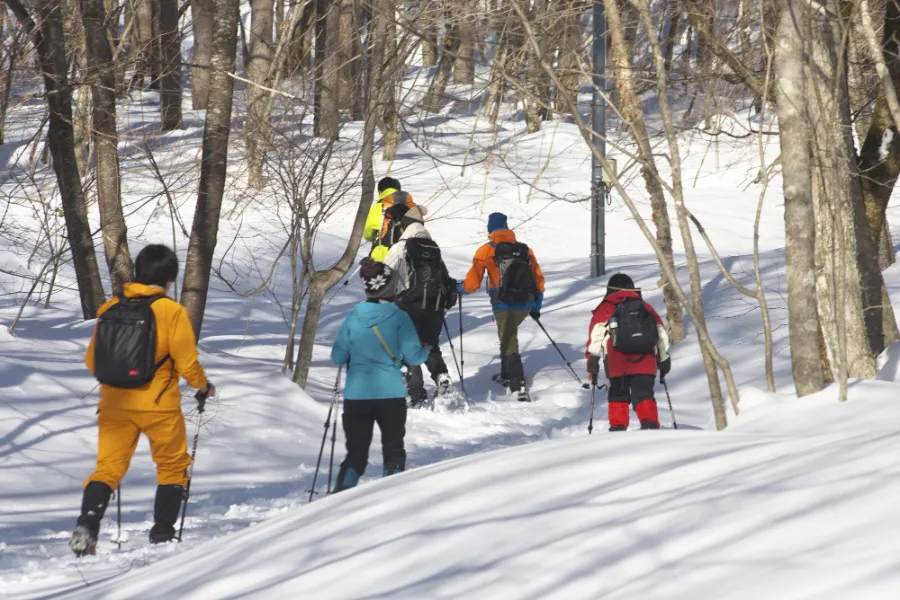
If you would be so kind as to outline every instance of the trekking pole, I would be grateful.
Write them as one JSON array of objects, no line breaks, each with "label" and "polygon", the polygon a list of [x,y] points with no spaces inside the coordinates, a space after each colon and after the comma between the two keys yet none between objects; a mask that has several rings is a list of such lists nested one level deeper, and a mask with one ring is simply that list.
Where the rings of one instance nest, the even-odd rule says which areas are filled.
[{"label": "trekking pole", "polygon": [[539,319],[535,318],[535,320],[548,338],[563,360],[574,377],[581,385],[583,389],[589,389],[589,384],[583,382],[569,361],[568,361],[563,353]]},{"label": "trekking pole", "polygon": [[660,377],[660,382],[663,384],[667,398],[668,403],[672,417],[673,425],[674,429],[678,430],[678,428],[672,404],[667,385],[665,379],[665,377],[661,372]]},{"label": "trekking pole", "polygon": [[457,358],[449,329],[446,318],[444,320],[444,328],[449,342],[456,366],[458,372],[460,377],[460,384],[467,403],[469,402],[469,400],[465,386],[464,380],[462,374],[462,370],[458,361]]},{"label": "trekking pole", "polygon": [[462,295],[461,293],[458,298],[458,303],[460,342],[460,378],[461,382],[464,381],[464,354],[463,343],[464,335],[463,318]]},{"label": "trekking pole", "polygon": [[333,393],[332,399],[324,425],[324,431],[313,479],[309,499],[310,503],[315,493],[315,487],[323,453],[325,444],[327,439],[328,430],[330,426],[332,412],[334,408],[340,386],[343,365],[338,370],[338,371]]},{"label": "trekking pole", "polygon": [[117,542],[118,550],[121,550],[122,540],[122,534],[121,491],[121,483],[117,488],[116,492],[117,502],[117,521],[118,525]]},{"label": "trekking pole", "polygon": [[[591,402],[589,422],[588,431],[589,431],[589,435],[592,434],[593,424],[593,420],[595,401],[595,397],[598,387],[595,380],[591,382],[591,387],[592,391],[591,396]],[[607,387],[605,383],[599,387],[599,389],[603,389]]]},{"label": "trekking pole", "polygon": [[198,419],[197,428],[193,440],[193,445],[187,483],[184,492],[181,519],[177,541],[181,542],[184,527],[192,480],[194,467],[198,446],[202,415],[205,409],[205,403],[208,396],[199,389],[195,395],[198,404],[198,412],[200,416]]},{"label": "trekking pole", "polygon": [[337,423],[339,410],[335,410],[334,412],[332,432],[331,447],[328,480],[328,485],[326,494],[330,494],[332,489],[332,478],[334,458],[336,439]]}]

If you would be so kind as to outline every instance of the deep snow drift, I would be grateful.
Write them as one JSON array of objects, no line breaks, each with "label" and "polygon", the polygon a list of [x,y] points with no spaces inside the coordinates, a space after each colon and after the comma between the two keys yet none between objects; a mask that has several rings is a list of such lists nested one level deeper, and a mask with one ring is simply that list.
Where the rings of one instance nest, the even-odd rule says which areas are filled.
[{"label": "deep snow drift", "polygon": [[178,598],[546,598],[737,599],[782,598],[893,598],[900,592],[896,537],[900,522],[900,480],[897,383],[863,382],[853,386],[850,402],[842,405],[828,392],[784,405],[769,394],[753,393],[747,415],[728,434],[676,431],[580,436],[477,455],[420,469],[351,490],[99,585],[63,597],[75,599]]}]

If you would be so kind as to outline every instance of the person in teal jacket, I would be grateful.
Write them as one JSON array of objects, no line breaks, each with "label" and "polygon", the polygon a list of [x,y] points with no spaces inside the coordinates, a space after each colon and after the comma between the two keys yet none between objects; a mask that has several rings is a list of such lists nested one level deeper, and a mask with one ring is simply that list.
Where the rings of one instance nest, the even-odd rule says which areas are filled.
[{"label": "person in teal jacket", "polygon": [[405,379],[401,371],[402,365],[417,366],[425,362],[429,353],[420,341],[412,320],[385,295],[391,293],[393,272],[390,268],[367,257],[361,261],[360,272],[368,300],[355,306],[342,325],[332,348],[331,359],[337,365],[347,365],[342,421],[346,439],[347,455],[339,470],[335,492],[354,487],[365,471],[375,423],[381,431],[384,469],[383,476],[404,471],[406,458],[404,443],[407,408]]}]

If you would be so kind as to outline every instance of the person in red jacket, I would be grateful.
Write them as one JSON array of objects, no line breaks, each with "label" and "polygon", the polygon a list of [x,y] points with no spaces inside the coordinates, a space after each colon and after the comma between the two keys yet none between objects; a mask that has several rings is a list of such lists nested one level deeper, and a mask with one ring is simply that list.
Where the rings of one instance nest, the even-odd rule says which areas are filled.
[{"label": "person in red jacket", "polygon": [[[663,322],[651,305],[643,301],[631,278],[623,273],[615,273],[608,282],[606,296],[593,312],[585,356],[588,360],[588,372],[594,384],[599,374],[601,357],[603,361],[605,373],[609,381],[608,396],[609,431],[625,431],[628,427],[630,414],[629,403],[633,405],[640,421],[642,429],[656,429],[660,427],[654,389],[657,369],[665,376],[671,368],[671,359],[668,353],[669,341]],[[612,322],[619,304],[636,299],[643,303],[647,313],[655,320],[658,338],[652,351],[641,354],[627,354],[614,347],[613,340],[619,324]]]}]

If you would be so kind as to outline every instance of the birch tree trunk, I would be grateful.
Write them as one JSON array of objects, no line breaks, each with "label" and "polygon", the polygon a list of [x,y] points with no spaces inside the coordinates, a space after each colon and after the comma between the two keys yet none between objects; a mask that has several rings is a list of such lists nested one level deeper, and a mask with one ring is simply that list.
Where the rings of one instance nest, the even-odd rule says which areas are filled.
[{"label": "birch tree trunk", "polygon": [[269,93],[260,86],[267,86],[267,78],[272,63],[273,47],[273,23],[274,5],[272,0],[251,0],[251,19],[249,49],[250,59],[247,69],[248,75],[252,83],[248,89],[247,119],[245,128],[248,157],[248,183],[252,188],[261,189],[264,183],[263,174],[264,157],[269,148],[272,134]]},{"label": "birch tree trunk", "polygon": [[215,4],[214,0],[191,0],[191,11],[194,40],[191,73],[191,87],[192,105],[195,110],[204,110],[208,107],[209,79],[210,75],[209,68],[212,49],[213,23]]},{"label": "birch tree trunk", "polygon": [[[671,229],[665,195],[653,157],[653,150],[646,127],[641,103],[636,91],[630,61],[633,49],[626,43],[619,5],[620,0],[607,0],[606,4],[609,29],[612,41],[611,63],[616,76],[617,87],[619,91],[622,115],[631,129],[632,136],[638,147],[641,163],[642,176],[651,199],[657,242],[671,268],[675,271]],[[666,284],[663,291],[667,313],[666,324],[671,342],[675,344],[683,340],[685,336],[682,309],[671,285]]]},{"label": "birch tree trunk", "polygon": [[209,81],[210,89],[202,146],[200,183],[186,262],[182,292],[182,303],[187,309],[195,335],[199,338],[206,306],[212,262],[217,240],[218,226],[226,181],[228,140],[230,131],[233,96],[233,80],[229,74],[234,72],[236,57],[239,0],[217,0],[214,16],[214,30],[211,61],[212,70]]},{"label": "birch tree trunk", "polygon": [[103,0],[82,0],[82,17],[87,43],[88,78],[93,98],[92,130],[96,160],[96,175],[101,227],[108,269],[112,280],[113,294],[120,294],[125,283],[133,279],[133,265],[128,246],[126,225],[121,203],[116,112],[116,69],[106,30],[107,15]]},{"label": "birch tree trunk", "polygon": [[783,188],[785,203],[786,270],[788,286],[788,316],[793,378],[797,394],[802,396],[817,392],[824,388],[824,376],[819,353],[815,245],[817,224],[814,213],[810,157],[809,153],[811,138],[806,112],[807,98],[801,29],[808,19],[805,8],[792,0],[783,0],[781,15],[776,31],[775,56],[776,91],[783,169]]}]

